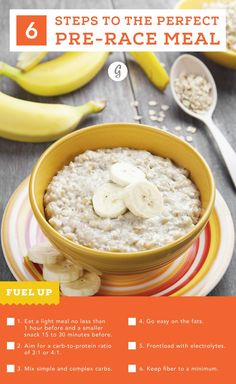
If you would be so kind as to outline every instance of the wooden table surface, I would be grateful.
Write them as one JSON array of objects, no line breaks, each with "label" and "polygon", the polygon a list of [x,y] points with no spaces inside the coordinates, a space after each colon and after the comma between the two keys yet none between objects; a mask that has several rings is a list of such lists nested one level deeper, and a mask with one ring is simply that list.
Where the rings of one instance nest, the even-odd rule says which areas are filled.
[{"label": "wooden table surface", "polygon": [[[193,144],[206,159],[213,172],[218,190],[220,191],[228,205],[234,220],[236,219],[235,191],[232,185],[227,171],[220,155],[210,135],[202,124],[185,115],[174,103],[169,88],[162,94],[152,86],[136,64],[132,60],[129,55],[121,53],[115,53],[109,56],[108,62],[100,73],[92,82],[82,89],[73,93],[64,96],[52,98],[42,98],[27,93],[10,80],[4,77],[0,78],[0,88],[2,92],[25,100],[67,103],[73,105],[77,105],[94,98],[107,98],[108,106],[104,112],[88,119],[83,126],[106,122],[134,122],[135,111],[130,105],[133,100],[139,100],[138,113],[143,116],[142,123],[154,125],[148,116],[148,100],[156,100],[162,104],[171,105],[163,124],[172,132],[177,132],[173,129],[177,124],[186,127],[191,124],[199,128],[194,136]],[[9,53],[9,9],[14,8],[124,8],[172,8],[175,4],[176,0],[147,0],[143,1],[139,0],[134,1],[128,0],[47,0],[43,1],[31,0],[0,0],[1,54],[1,60],[14,65],[16,60],[16,53]],[[50,144],[36,144],[12,142],[0,138],[0,221],[9,198],[21,181],[30,174],[33,166],[40,155]],[[215,79],[218,91],[218,102],[214,117],[215,122],[232,145],[236,148],[236,71],[226,69],[206,60],[203,55],[197,54],[207,65],[211,71]],[[231,264],[222,280],[210,295],[236,295],[236,250],[234,254]],[[123,82],[113,82],[107,75],[108,64],[118,59],[127,63],[129,71],[128,77]],[[0,280],[15,280],[7,266],[1,248],[0,250]],[[179,53],[158,53],[157,55],[169,71],[174,60],[178,57]]]}]

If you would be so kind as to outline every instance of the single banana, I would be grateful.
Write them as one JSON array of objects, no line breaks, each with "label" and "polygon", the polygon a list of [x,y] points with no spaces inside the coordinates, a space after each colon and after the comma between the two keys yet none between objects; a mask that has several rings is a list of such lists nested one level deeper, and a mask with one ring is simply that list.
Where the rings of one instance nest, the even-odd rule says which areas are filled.
[{"label": "single banana", "polygon": [[169,82],[169,77],[166,71],[163,66],[159,61],[156,56],[153,52],[129,52],[131,55],[140,66],[143,70],[149,79],[158,89],[162,91],[165,89]]},{"label": "single banana", "polygon": [[95,211],[98,216],[105,218],[115,218],[121,215],[126,211],[126,207],[124,203],[122,195],[123,195],[123,188],[115,184],[111,183],[105,183],[96,189],[93,198],[93,206]]},{"label": "single banana", "polygon": [[40,64],[28,71],[24,72],[14,67],[4,63],[0,63],[0,74],[9,77],[24,89],[31,93],[42,96],[53,96],[65,94],[71,92],[80,88],[94,78],[104,65],[109,55],[109,52],[67,52],[57,58]]},{"label": "single banana", "polygon": [[141,170],[130,163],[124,162],[119,162],[121,163],[116,163],[111,166],[109,170],[110,172],[110,177],[113,182],[118,184],[122,186],[126,186],[132,183],[138,181],[143,180],[145,179],[145,175]]},{"label": "single banana", "polygon": [[23,71],[27,72],[28,71],[33,68],[42,61],[42,60],[47,54],[47,52],[22,52],[18,55],[16,67]]},{"label": "single banana", "polygon": [[61,292],[66,296],[92,296],[96,294],[99,290],[101,285],[101,279],[95,273],[91,272],[85,272],[78,280],[68,283],[62,283],[60,286]]},{"label": "single banana", "polygon": [[37,244],[32,247],[28,250],[28,259],[34,263],[45,264],[54,264],[64,259],[64,256],[52,245],[48,242],[42,242],[44,243]]},{"label": "single banana", "polygon": [[78,279],[83,275],[83,271],[82,267],[77,264],[76,265],[67,259],[63,259],[62,261],[58,261],[57,263],[53,264],[44,264],[43,267],[43,276],[44,280],[49,281],[58,281],[61,283],[66,283],[74,281]]},{"label": "single banana", "polygon": [[163,208],[163,201],[162,196],[158,189],[155,185],[148,181],[140,181],[135,183],[131,184],[125,188],[124,193],[124,201],[128,209],[136,216],[144,218],[151,218],[156,216],[160,214]]},{"label": "single banana", "polygon": [[71,106],[59,104],[50,104],[27,101],[15,98],[4,94],[0,92],[0,137],[1,137],[11,140],[27,142],[42,142],[53,141],[74,130],[83,118],[93,113],[97,113],[103,110],[106,105],[106,101],[90,101],[80,106]]}]

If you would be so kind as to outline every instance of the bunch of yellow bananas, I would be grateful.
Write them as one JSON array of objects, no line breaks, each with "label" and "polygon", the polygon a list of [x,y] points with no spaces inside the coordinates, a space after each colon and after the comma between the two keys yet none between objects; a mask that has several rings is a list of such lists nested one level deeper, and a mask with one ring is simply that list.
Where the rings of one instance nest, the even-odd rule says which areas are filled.
[{"label": "bunch of yellow bananas", "polygon": [[[8,77],[13,80],[24,89],[31,93],[42,96],[55,96],[65,94],[81,88],[95,77],[104,65],[110,53],[102,52],[68,52],[52,60],[40,63],[46,54],[41,52],[39,53],[21,53],[18,59],[17,68],[4,63],[0,63],[0,74]],[[53,104],[44,104],[20,100],[0,93],[0,136],[11,140],[37,142],[49,141],[54,140],[62,136],[76,128],[80,121],[89,114],[100,112],[106,105],[104,101],[95,102],[91,101],[79,107],[73,107],[65,105]],[[169,81],[168,75],[163,67],[159,62],[154,53],[150,52],[132,52],[131,54],[141,67],[154,85],[161,90],[164,90]]]}]

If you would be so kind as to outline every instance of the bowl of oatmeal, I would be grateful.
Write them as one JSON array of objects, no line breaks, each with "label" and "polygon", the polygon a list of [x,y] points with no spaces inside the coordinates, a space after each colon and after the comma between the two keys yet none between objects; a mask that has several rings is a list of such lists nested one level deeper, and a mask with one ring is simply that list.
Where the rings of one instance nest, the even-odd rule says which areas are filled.
[{"label": "bowl of oatmeal", "polygon": [[94,126],[77,131],[59,140],[47,149],[38,161],[31,175],[29,195],[33,212],[42,230],[49,240],[69,258],[105,273],[135,273],[153,270],[171,262],[188,249],[206,225],[214,205],[215,187],[211,171],[202,157],[195,149],[182,140],[171,134],[155,128],[138,124],[114,123]]},{"label": "bowl of oatmeal", "polygon": [[213,61],[228,68],[236,69],[236,0],[180,0],[174,8],[183,9],[226,9],[226,40],[227,50],[223,52],[204,52],[204,55]]}]

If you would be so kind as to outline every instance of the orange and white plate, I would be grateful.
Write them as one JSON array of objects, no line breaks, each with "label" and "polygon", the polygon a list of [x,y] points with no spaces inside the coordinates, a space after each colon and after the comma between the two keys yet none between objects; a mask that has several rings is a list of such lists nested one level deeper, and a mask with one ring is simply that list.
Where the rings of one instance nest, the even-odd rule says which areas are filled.
[{"label": "orange and white plate", "polygon": [[[228,207],[219,192],[217,192],[216,199],[215,208],[207,225],[204,231],[188,251],[172,263],[161,269],[147,273],[129,276],[107,275],[102,276],[102,285],[98,295],[130,296],[205,296],[216,286],[224,274],[230,262],[232,256],[234,244],[234,231],[233,222]],[[2,246],[7,263],[11,271],[17,280],[31,280],[30,281],[42,279],[42,270],[41,265],[35,264],[31,267],[24,261],[24,257],[27,253],[27,249],[35,244],[43,241],[44,237],[32,213],[28,196],[28,187],[29,179],[26,179],[16,190],[10,199],[5,211],[2,223]]]}]

